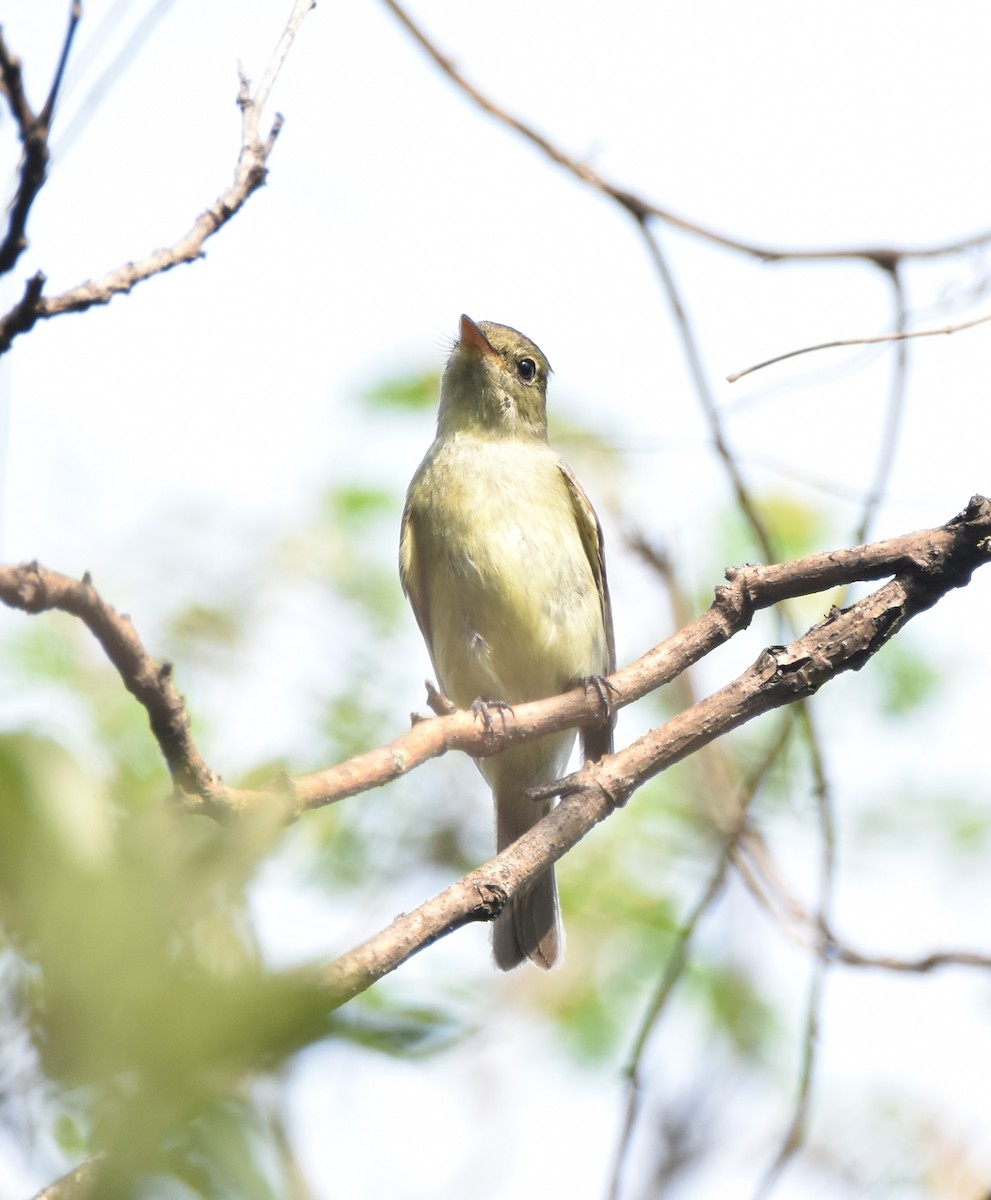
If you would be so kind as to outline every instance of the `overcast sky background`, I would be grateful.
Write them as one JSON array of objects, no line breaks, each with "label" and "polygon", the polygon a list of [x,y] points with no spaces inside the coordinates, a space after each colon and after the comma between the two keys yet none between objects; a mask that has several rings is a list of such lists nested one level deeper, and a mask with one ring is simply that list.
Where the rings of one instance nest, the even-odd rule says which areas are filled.
[{"label": "overcast sky background", "polygon": [[[441,365],[460,313],[515,325],[538,341],[556,369],[550,399],[620,452],[623,506],[677,553],[690,577],[711,558],[699,544],[729,500],[660,290],[631,220],[465,102],[375,0],[324,0],[304,24],[273,95],[286,120],[266,188],[207,247],[207,260],[151,281],[105,308],[48,322],[17,342],[0,367],[0,556],[93,577],[150,641],[170,603],[220,575],[242,542],[305,522],[317,489],[350,479],[407,480],[432,437],[432,421],[369,429],[355,397],[381,378]],[[512,0],[490,7],[437,0],[414,11],[479,88],[606,176],[690,219],[770,247],[937,246],[991,227],[989,144],[991,8],[921,2],[696,4],[633,0],[614,5]],[[39,268],[52,294],[177,239],[230,180],[239,141],[236,62],[257,82],[291,5],[267,0],[88,1],[54,130],[55,161],[28,228],[32,245],[4,286],[5,309]],[[589,1079],[512,1012],[465,1056],[371,1070],[348,1049],[306,1055],[294,1095],[317,1196],[477,1196],[542,1195],[545,1200],[599,1194],[620,1114],[615,1078]],[[872,474],[887,400],[891,350],[848,350],[799,359],[730,386],[723,377],[765,357],[819,341],[884,333],[892,327],[890,288],[865,264],[765,264],[662,230],[733,443],[755,491],[790,488],[831,510],[837,544],[848,540]],[[831,986],[824,1094],[857,1096],[880,1079],[897,1094],[924,1089],[968,1148],[991,1164],[987,984],[950,973],[913,982],[836,976]],[[873,533],[883,537],[941,523],[991,484],[990,326],[917,343],[896,467]],[[907,777],[955,779],[990,801],[983,739],[974,737],[991,663],[988,578],[920,618],[918,633],[950,679],[938,719],[874,754],[869,743],[836,768],[839,791],[889,779],[893,745]],[[886,867],[902,881],[916,866],[856,862],[839,900],[864,944],[906,953],[948,943],[987,948],[986,891],[934,875],[891,896],[876,886]],[[221,698],[231,721],[207,750],[224,773],[294,745],[307,670],[306,631],[278,643],[301,648],[253,677],[239,676]],[[908,263],[905,282],[916,325],[932,327],[989,311],[986,254],[960,254],[949,261]],[[39,106],[60,49],[67,3],[11,0],[3,27]],[[636,590],[637,575],[622,568],[614,593],[621,660],[668,633]],[[776,1146],[769,1141],[704,1194],[742,1196]],[[300,946],[327,951],[318,913],[283,894]],[[412,662],[399,713],[418,705],[426,655]],[[486,954],[483,930],[430,952]],[[397,1152],[368,1163],[368,1121]],[[781,1198],[818,1195],[797,1170],[778,1189]],[[532,1157],[534,1124],[568,1152]],[[12,183],[17,148],[6,116],[0,134]],[[512,1070],[529,1056],[544,1069]],[[25,618],[1,613],[3,631]],[[476,1087],[477,1111],[461,1102]]]}]

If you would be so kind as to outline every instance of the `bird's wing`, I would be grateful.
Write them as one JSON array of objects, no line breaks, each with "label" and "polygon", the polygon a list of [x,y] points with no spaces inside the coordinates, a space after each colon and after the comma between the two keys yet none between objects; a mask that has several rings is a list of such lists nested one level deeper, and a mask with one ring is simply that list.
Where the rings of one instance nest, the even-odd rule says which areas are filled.
[{"label": "bird's wing", "polygon": [[[580,538],[598,590],[607,649],[607,660],[604,674],[611,674],[615,669],[615,646],[611,607],[605,564],[602,529],[591,503],[581,485],[569,467],[561,460],[560,470],[570,496]],[[582,729],[582,745],[586,759],[596,759],[613,751],[612,736],[614,718],[610,718],[606,724],[599,728],[590,727]]]},{"label": "bird's wing", "polygon": [[570,496],[578,530],[598,591],[607,646],[606,674],[612,673],[615,669],[615,650],[610,598],[605,566],[602,529],[592,505],[581,485],[567,464],[561,461],[560,470]]},{"label": "bird's wing", "polygon": [[414,524],[410,507],[407,502],[402,517],[400,543],[399,570],[401,585],[411,604],[417,623],[432,658],[432,642],[428,596],[424,583],[417,553]]}]

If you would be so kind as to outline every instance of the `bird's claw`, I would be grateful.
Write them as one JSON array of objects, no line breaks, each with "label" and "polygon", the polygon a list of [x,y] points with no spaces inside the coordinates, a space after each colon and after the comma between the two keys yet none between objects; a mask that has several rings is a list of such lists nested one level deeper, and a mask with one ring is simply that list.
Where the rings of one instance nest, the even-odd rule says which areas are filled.
[{"label": "bird's claw", "polygon": [[504,731],[506,722],[506,713],[512,714],[513,710],[511,705],[503,701],[497,700],[486,700],[478,697],[471,705],[471,710],[476,716],[480,717],[487,733],[492,735],[495,731],[493,716],[493,712],[499,712]]},{"label": "bird's claw", "polygon": [[591,691],[596,692],[602,711],[602,726],[612,723],[615,709],[611,697],[619,695],[619,691],[606,677],[598,675],[590,675],[580,680],[586,695]]}]

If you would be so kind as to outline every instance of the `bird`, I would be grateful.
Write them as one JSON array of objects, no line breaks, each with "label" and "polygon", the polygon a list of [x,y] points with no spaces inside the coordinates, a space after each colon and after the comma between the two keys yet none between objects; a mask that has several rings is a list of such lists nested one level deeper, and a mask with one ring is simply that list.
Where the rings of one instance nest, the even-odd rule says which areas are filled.
[{"label": "bird", "polygon": [[[536,344],[512,327],[461,316],[459,334],[442,376],[435,438],[409,484],[401,525],[400,578],[428,650],[442,692],[458,707],[512,705],[557,695],[582,682],[595,681],[604,700],[608,698],[601,680],[615,670],[615,648],[601,527],[591,503],[571,469],[548,444],[546,404],[550,363]],[[526,790],[561,778],[575,742],[575,730],[564,730],[475,760],[494,797],[497,851],[512,844],[551,810],[553,800],[530,800]],[[496,966],[507,972],[527,960],[547,970],[561,959],[563,941],[554,868],[550,867],[515,894],[493,923],[492,946]],[[605,720],[581,729],[585,760],[612,753],[614,720],[606,702]]]}]

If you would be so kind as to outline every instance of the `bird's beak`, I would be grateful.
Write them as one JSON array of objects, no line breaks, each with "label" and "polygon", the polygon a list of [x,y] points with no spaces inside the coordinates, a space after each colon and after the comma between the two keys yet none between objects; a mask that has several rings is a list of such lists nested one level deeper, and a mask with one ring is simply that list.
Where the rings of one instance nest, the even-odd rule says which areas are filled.
[{"label": "bird's beak", "polygon": [[481,355],[493,355],[497,353],[479,326],[467,315],[462,314],[460,321],[460,346],[468,348]]}]

